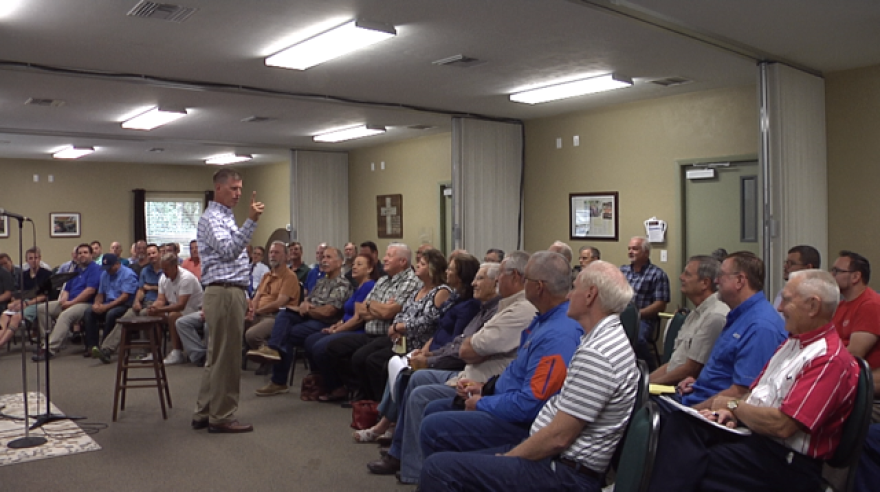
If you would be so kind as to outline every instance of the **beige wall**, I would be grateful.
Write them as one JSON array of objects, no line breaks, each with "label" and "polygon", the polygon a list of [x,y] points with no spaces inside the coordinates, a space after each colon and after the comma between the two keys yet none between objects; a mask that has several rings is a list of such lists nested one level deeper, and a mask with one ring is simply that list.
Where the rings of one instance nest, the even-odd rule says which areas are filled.
[{"label": "beige wall", "polygon": [[[616,264],[627,263],[626,246],[630,237],[644,234],[643,221],[652,216],[666,220],[669,225],[666,244],[655,244],[651,260],[663,269],[671,278],[674,304],[680,303],[677,278],[681,269],[682,235],[678,160],[750,154],[758,153],[758,122],[755,87],[743,87],[689,94],[629,104],[598,110],[526,122],[525,219],[525,248],[531,251],[543,249],[557,239],[569,242],[575,250],[586,244],[600,248],[603,259]],[[593,242],[569,241],[569,193],[618,191],[620,203],[620,240],[616,242],[600,241]],[[660,263],[660,249],[668,249],[668,263]],[[563,138],[563,149],[556,150],[556,137]],[[574,148],[571,141],[576,134],[580,139],[580,146]]]},{"label": "beige wall", "polygon": [[248,214],[253,191],[257,191],[257,200],[263,202],[265,206],[265,210],[259,221],[258,226],[252,239],[252,244],[264,246],[273,232],[277,229],[286,227],[290,222],[290,163],[280,163],[239,168],[243,178],[243,193],[241,201],[236,210],[236,217],[239,224],[246,220]]},{"label": "beige wall", "polygon": [[[833,258],[823,259],[823,267],[830,266],[840,250],[847,249],[860,253],[875,265],[874,270],[880,265],[880,229],[876,220],[869,219],[876,214],[878,186],[880,182],[880,65],[870,67],[828,74],[826,78],[826,110],[828,162],[828,188],[829,254]],[[875,287],[880,286],[879,274],[875,272],[871,284]]]},{"label": "beige wall", "polygon": [[[44,260],[54,266],[70,259],[70,252],[78,243],[99,240],[107,251],[112,241],[121,241],[126,256],[133,239],[133,189],[142,188],[151,191],[182,191],[202,193],[211,188],[211,175],[217,168],[204,166],[176,166],[142,165],[127,163],[64,162],[13,159],[0,159],[0,174],[4,190],[0,196],[0,206],[33,218],[36,226],[36,239],[43,252]],[[81,214],[81,238],[49,238],[49,216],[50,212],[77,212]],[[0,239],[0,251],[8,252],[17,261],[17,230],[8,237]],[[26,228],[24,242],[26,250],[33,242],[30,230]],[[54,176],[54,183],[47,182],[50,174]],[[39,182],[32,181],[35,174],[39,176]]]},{"label": "beige wall", "polygon": [[[439,246],[440,239],[439,182],[451,181],[451,134],[441,134],[385,145],[355,150],[349,154],[350,237],[356,244],[370,239],[377,243],[381,254],[390,242],[403,241],[413,249],[426,241]],[[376,195],[403,194],[403,239],[378,239],[376,211]],[[380,169],[381,161],[385,161],[385,171]],[[371,163],[375,163],[376,171],[371,171]]]}]

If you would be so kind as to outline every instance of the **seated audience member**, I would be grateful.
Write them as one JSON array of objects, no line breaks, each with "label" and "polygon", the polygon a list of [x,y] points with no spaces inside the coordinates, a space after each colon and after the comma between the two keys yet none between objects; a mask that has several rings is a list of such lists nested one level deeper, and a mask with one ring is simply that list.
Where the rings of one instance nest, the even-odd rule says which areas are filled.
[{"label": "seated audience member", "polygon": [[423,255],[425,251],[436,249],[429,243],[423,243],[417,248],[416,253],[416,261],[412,268],[416,268]]},{"label": "seated audience member", "polygon": [[14,277],[12,272],[7,265],[11,266],[12,264],[11,260],[8,254],[4,253],[0,253],[0,310],[6,311],[9,303],[12,299],[14,290],[16,290],[16,286],[18,283],[18,277]]},{"label": "seated audience member", "polygon": [[302,248],[301,243],[295,241],[288,244],[288,268],[294,273],[295,273],[300,283],[304,285],[307,279],[310,268],[302,260]]},{"label": "seated audience member", "polygon": [[[355,365],[361,367],[365,361],[359,355],[355,361],[355,354],[362,348],[375,343],[390,347],[388,334],[394,318],[402,309],[402,304],[421,288],[421,282],[410,267],[412,252],[404,243],[392,243],[387,249],[383,260],[385,276],[380,278],[364,302],[355,312],[365,323],[365,334],[356,334],[334,340],[327,345],[327,355],[333,362],[336,374],[340,377],[349,389],[361,393],[361,397],[373,396],[364,394],[370,387],[360,388],[360,374],[356,375],[352,370]],[[373,353],[368,350],[365,354]]]},{"label": "seated audience member", "polygon": [[[141,269],[141,273],[138,277],[138,286],[133,304],[120,319],[129,319],[141,315],[147,315],[147,309],[158,299],[159,282],[161,274],[161,257],[158,246],[150,243],[145,250],[149,263]],[[110,333],[105,335],[100,347],[100,352],[104,354],[111,354],[116,353],[122,334],[122,325],[117,322]],[[96,355],[95,350],[91,349],[92,356]]]},{"label": "seated audience member", "polygon": [[248,291],[249,297],[253,297],[264,275],[269,272],[269,268],[263,261],[265,254],[264,248],[260,246],[257,246],[252,249],[250,268],[250,281]]},{"label": "seated audience member", "polygon": [[[37,325],[42,335],[51,329],[48,347],[44,347],[32,358],[36,361],[41,361],[58,353],[73,324],[82,320],[93,300],[100,284],[102,270],[100,266],[94,263],[91,246],[84,243],[77,247],[77,266],[75,270],[80,274],[66,283],[57,301],[53,301],[48,304],[48,312],[46,304],[39,304],[37,310]],[[47,311],[50,318],[55,320],[54,328],[45,325],[47,318]]]},{"label": "seated audience member", "polygon": [[419,370],[413,373],[399,406],[397,429],[393,436],[391,449],[379,460],[367,464],[370,471],[377,474],[390,474],[400,469],[400,481],[407,483],[417,483],[423,460],[418,441],[418,435],[425,407],[433,400],[456,396],[455,386],[461,378],[483,384],[493,376],[501,373],[514,358],[521,339],[521,333],[535,317],[535,307],[526,300],[524,292],[524,270],[529,258],[528,253],[516,251],[507,256],[500,266],[491,263],[482,265],[473,283],[474,297],[483,302],[479,316],[473,319],[453,345],[458,351],[454,354],[467,363],[462,372],[434,368]]},{"label": "seated audience member", "polygon": [[720,271],[720,262],[711,256],[695,256],[690,258],[680,278],[682,294],[694,304],[695,309],[688,314],[674,342],[674,350],[669,361],[651,373],[650,382],[654,384],[676,385],[686,377],[697,378],[709,357],[713,347],[726,322],[727,315],[730,310],[715,294],[717,287],[716,280]]},{"label": "seated audience member", "polygon": [[[8,314],[4,311],[0,319],[0,346],[6,344],[14,335],[20,325],[22,318],[31,323],[35,320],[38,305],[46,300],[45,293],[30,299],[13,299],[6,308],[16,314]],[[22,291],[26,292],[37,288],[50,278],[53,273],[49,270],[41,267],[39,248],[29,248],[26,253],[26,261],[30,267],[24,274],[24,279]],[[4,283],[2,278],[5,271],[0,271],[0,284]],[[0,293],[5,294],[5,285],[0,288]],[[4,298],[1,294],[0,299]]]},{"label": "seated audience member", "polygon": [[137,241],[133,243],[132,244],[130,248],[130,255],[128,259],[130,269],[133,264],[134,264],[138,262],[138,257],[136,248],[137,246]]},{"label": "seated audience member", "polygon": [[319,395],[318,399],[325,402],[343,400],[347,395],[347,390],[336,373],[332,363],[326,352],[327,345],[334,340],[347,336],[364,333],[364,322],[357,313],[357,307],[363,303],[379,278],[378,271],[374,266],[372,256],[359,254],[354,260],[351,272],[355,287],[352,296],[345,302],[343,310],[343,318],[338,322],[307,337],[304,346],[311,370],[321,375],[326,394]]},{"label": "seated audience member", "polygon": [[259,396],[274,396],[288,391],[287,378],[293,358],[293,351],[302,346],[307,338],[341,319],[344,304],[352,294],[352,284],[341,275],[342,253],[336,248],[328,247],[324,249],[320,266],[325,276],[318,281],[306,299],[296,307],[288,308],[276,318],[268,345],[248,352],[248,357],[263,363],[275,364],[272,369],[272,377],[269,384],[254,391]]},{"label": "seated audience member", "polygon": [[372,241],[366,241],[361,243],[359,247],[360,248],[359,253],[368,255],[372,258],[374,263],[378,268],[380,278],[386,275],[383,262],[379,260],[378,249],[376,244]]},{"label": "seated audience member", "polygon": [[321,264],[323,253],[328,246],[327,243],[321,242],[316,249],[316,263],[313,268],[311,268],[304,283],[306,293],[310,293],[319,279],[323,278],[325,274],[321,269]]},{"label": "seated audience member", "polygon": [[177,264],[178,257],[167,253],[161,258],[162,274],[159,281],[159,288],[157,300],[146,309],[148,316],[159,316],[165,318],[171,336],[172,350],[163,361],[165,365],[171,365],[185,363],[185,358],[182,352],[183,347],[176,329],[176,322],[182,316],[196,312],[201,309],[204,294],[201,285],[194,275]]},{"label": "seated audience member", "polygon": [[74,247],[71,252],[71,260],[65,262],[61,264],[58,268],[57,273],[69,273],[75,271],[78,265],[77,262],[77,251],[78,247]]},{"label": "seated audience member", "polygon": [[552,397],[543,407],[532,425],[526,440],[512,439],[496,448],[467,453],[445,452],[431,455],[424,464],[419,486],[426,491],[441,490],[571,490],[600,491],[603,485],[602,478],[622,437],[635,401],[639,377],[634,354],[618,316],[630,301],[634,292],[623,275],[613,264],[598,261],[587,267],[579,276],[569,297],[568,316],[578,321],[585,333],[569,365],[569,369],[560,393]]},{"label": "seated audience member", "polygon": [[396,354],[394,346],[398,345],[398,354],[421,348],[433,335],[439,319],[451,306],[455,299],[452,289],[446,284],[446,260],[439,251],[431,249],[423,252],[422,257],[415,269],[415,275],[421,282],[421,288],[404,301],[402,310],[396,315],[387,332],[387,337],[377,339],[357,350],[352,358],[352,369],[359,377],[359,386],[369,399],[379,401],[382,397],[386,385],[388,360]]},{"label": "seated audience member", "polygon": [[[447,348],[463,331],[480,311],[481,302],[473,297],[473,285],[474,278],[480,267],[479,261],[470,254],[460,254],[453,257],[445,271],[446,287],[453,290],[448,300],[440,306],[435,306],[438,299],[434,295],[435,305],[427,311],[440,311],[440,316],[436,321],[436,328],[432,337],[420,347],[407,345],[409,364],[413,369],[420,369],[427,366],[427,359],[435,351]],[[386,378],[385,388],[378,408],[381,419],[372,429],[356,432],[354,436],[356,441],[361,442],[361,436],[384,435],[397,420],[398,412],[397,400],[391,396],[392,387]],[[425,266],[429,272],[438,269],[446,261],[442,253],[436,250],[425,250],[416,268],[416,274],[423,282],[423,290],[437,279],[424,278],[419,274]],[[448,364],[452,364],[449,369],[462,369],[465,363],[457,357],[448,357],[443,360]],[[419,309],[417,317],[409,320],[409,326],[416,326],[418,322],[417,318],[423,316],[426,310],[424,307]],[[399,317],[416,308],[407,304]],[[405,388],[398,383],[397,394],[401,394]]]},{"label": "seated audience member", "polygon": [[[788,249],[787,258],[784,263],[783,272],[783,279],[787,282],[791,273],[797,271],[808,269],[817,269],[821,268],[821,256],[819,252],[811,246],[805,245],[800,245]],[[781,302],[783,288],[779,290],[772,305],[777,310]]]},{"label": "seated audience member", "polygon": [[102,264],[101,261],[103,256],[102,245],[100,241],[95,240],[90,243],[92,250],[92,257],[94,262],[100,266]]},{"label": "seated audience member", "polygon": [[[878,420],[876,399],[875,402],[875,411],[873,417],[873,423],[869,427],[868,432],[858,464],[853,490],[855,492],[874,492],[880,480],[880,422]],[[872,373],[874,384],[874,391],[875,397],[880,394],[880,369],[874,369]]]},{"label": "seated audience member", "polygon": [[115,253],[107,253],[102,256],[102,271],[99,287],[92,305],[85,311],[84,318],[86,347],[90,347],[83,355],[90,358],[93,352],[91,348],[98,346],[100,337],[98,322],[104,320],[104,332],[107,336],[116,325],[116,321],[126,312],[132,303],[138,287],[138,279],[132,270],[122,264]]},{"label": "seated audience member", "polygon": [[764,296],[764,262],[751,252],[736,252],[729,255],[722,263],[717,281],[719,298],[731,308],[724,327],[716,341],[708,361],[697,378],[684,378],[677,387],[682,394],[681,403],[700,409],[710,408],[715,397],[742,398],[776,349],[786,338],[783,319],[778,316]]},{"label": "seated audience member", "polygon": [[201,282],[201,265],[197,240],[192,240],[189,245],[190,257],[181,263],[181,267],[182,267],[191,273]]},{"label": "seated audience member", "polygon": [[504,251],[500,249],[496,248],[490,248],[484,256],[484,262],[489,263],[501,263],[504,258]]},{"label": "seated audience member", "polygon": [[147,254],[147,242],[140,240],[134,243],[134,255],[130,260],[129,266],[140,278],[140,274],[143,268],[151,262]]},{"label": "seated audience member", "polygon": [[117,259],[123,266],[130,267],[130,264],[128,260],[122,257],[122,245],[117,241],[111,242],[110,252],[116,255]]},{"label": "seated audience member", "polygon": [[[289,270],[286,263],[287,249],[284,243],[276,240],[269,248],[269,261],[271,269],[263,278],[255,292],[253,299],[248,302],[248,309],[245,320],[245,343],[252,349],[258,349],[266,344],[272,333],[276,318],[282,308],[294,309],[299,305],[300,293],[300,287],[299,282],[295,274]],[[268,374],[269,365],[264,364],[257,370],[257,374]]]},{"label": "seated audience member", "polygon": [[490,394],[482,394],[485,385],[461,378],[457,384],[458,396],[464,399],[464,411],[456,411],[451,398],[434,401],[426,407],[420,431],[419,441],[425,458],[442,451],[469,451],[502,446],[517,442],[528,437],[528,429],[546,402],[561,389],[569,363],[579,344],[584,331],[580,324],[567,316],[569,303],[566,299],[571,286],[571,266],[562,255],[547,251],[540,251],[531,256],[525,270],[525,296],[537,308],[538,314],[523,333],[518,355],[497,379]]},{"label": "seated audience member", "polygon": [[[41,251],[39,247],[34,246],[33,248],[41,259],[39,262],[39,267],[47,270],[51,271],[52,269],[51,265],[42,260]],[[25,263],[21,266],[21,270],[27,272],[31,267],[25,258]]]},{"label": "seated audience member", "polygon": [[351,274],[351,270],[353,265],[354,260],[358,253],[357,251],[357,247],[354,243],[349,241],[345,244],[343,249],[344,263],[342,268],[343,274],[350,282],[353,282]]},{"label": "seated audience member", "polygon": [[578,259],[579,263],[578,268],[582,270],[584,268],[593,261],[601,259],[601,255],[599,250],[597,248],[589,246],[582,246],[579,251],[579,257]]},{"label": "seated audience member", "polygon": [[880,338],[880,296],[867,285],[870,280],[870,264],[865,257],[850,251],[841,251],[831,270],[840,290],[842,299],[833,320],[842,341],[852,355],[864,358],[871,368],[880,368],[880,343],[877,343]]},{"label": "seated audience member", "polygon": [[206,361],[207,349],[206,339],[208,332],[208,328],[205,322],[203,309],[199,309],[198,311],[179,317],[175,324],[178,335],[180,337],[184,352],[190,361],[198,367],[204,367]]},{"label": "seated audience member", "polygon": [[751,435],[738,435],[698,422],[697,417],[678,411],[671,414],[664,421],[651,480],[651,491],[743,490],[754,491],[813,491],[821,489],[822,460],[831,457],[840,442],[842,427],[853,407],[859,373],[858,365],[843,345],[831,320],[838,303],[839,291],[832,276],[819,270],[793,272],[783,291],[782,310],[789,337],[777,350],[747,393],[736,397],[717,396],[710,407],[700,413],[707,419],[732,428],[741,423],[751,430]]},{"label": "seated audience member", "polygon": [[628,257],[631,263],[620,267],[635,292],[633,302],[639,310],[640,322],[638,339],[635,349],[638,358],[646,361],[651,370],[656,369],[656,360],[649,350],[648,341],[659,329],[659,313],[664,311],[670,299],[670,287],[669,280],[665,272],[650,261],[651,246],[646,237],[637,236],[630,239],[628,246]]}]

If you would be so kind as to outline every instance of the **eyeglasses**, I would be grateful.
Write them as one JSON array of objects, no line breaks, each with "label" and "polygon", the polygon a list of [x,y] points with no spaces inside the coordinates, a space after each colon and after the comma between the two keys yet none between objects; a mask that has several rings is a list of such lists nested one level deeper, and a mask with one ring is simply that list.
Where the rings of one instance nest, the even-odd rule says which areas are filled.
[{"label": "eyeglasses", "polygon": [[832,267],[830,271],[831,275],[836,275],[840,273],[852,273],[856,271],[851,270],[845,270],[834,267]]},{"label": "eyeglasses", "polygon": [[727,273],[721,272],[717,275],[716,280],[720,280],[722,277],[727,276],[737,276],[742,274],[742,272],[733,272]]},{"label": "eyeglasses", "polygon": [[787,267],[798,266],[802,266],[805,264],[803,263],[796,262],[789,260],[788,260],[783,263]]}]

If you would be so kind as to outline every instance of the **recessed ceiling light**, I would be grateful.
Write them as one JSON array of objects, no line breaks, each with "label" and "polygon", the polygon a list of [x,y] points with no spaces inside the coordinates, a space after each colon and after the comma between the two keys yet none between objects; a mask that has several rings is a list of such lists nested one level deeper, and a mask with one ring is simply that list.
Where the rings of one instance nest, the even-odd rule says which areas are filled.
[{"label": "recessed ceiling light", "polygon": [[163,107],[155,107],[122,123],[121,126],[126,129],[147,130],[151,130],[157,127],[167,124],[185,116],[188,114],[186,109],[171,108]]},{"label": "recessed ceiling light", "polygon": [[228,153],[224,154],[220,154],[212,156],[206,159],[206,164],[213,165],[227,165],[236,163],[250,161],[253,157],[249,154],[241,154]]},{"label": "recessed ceiling light", "polygon": [[397,32],[393,26],[361,20],[355,20],[319,34],[270,56],[265,59],[265,65],[298,70],[305,70],[314,66],[339,57],[395,36]]},{"label": "recessed ceiling light", "polygon": [[552,85],[511,94],[509,97],[511,101],[529,104],[535,104],[600,92],[631,86],[633,83],[631,79],[615,74],[610,74]]},{"label": "recessed ceiling light", "polygon": [[92,153],[96,150],[92,147],[74,146],[70,146],[54,153],[52,157],[59,159],[76,159]]},{"label": "recessed ceiling light", "polygon": [[319,142],[324,142],[331,143],[366,137],[383,133],[386,131],[385,126],[367,125],[361,125],[356,127],[348,128],[314,136],[312,141]]}]

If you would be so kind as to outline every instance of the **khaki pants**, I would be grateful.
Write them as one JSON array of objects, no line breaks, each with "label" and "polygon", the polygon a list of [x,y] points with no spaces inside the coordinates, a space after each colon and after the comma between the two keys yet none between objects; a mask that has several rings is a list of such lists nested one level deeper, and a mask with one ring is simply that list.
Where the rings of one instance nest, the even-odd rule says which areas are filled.
[{"label": "khaki pants", "polygon": [[240,387],[241,361],[242,357],[241,344],[245,314],[247,309],[247,303],[244,290],[236,287],[210,286],[205,291],[203,303],[205,322],[210,328],[207,338],[207,357],[193,419],[199,421],[209,420],[210,424],[222,424],[232,421],[238,406]]},{"label": "khaki pants", "polygon": [[[122,325],[117,322],[111,332],[106,334],[100,348],[115,352],[116,352],[121,341]],[[133,309],[129,308],[123,316],[118,319],[132,319],[140,315],[136,314]],[[142,311],[146,315],[146,309],[153,303],[150,301],[143,301],[141,313]]]},{"label": "khaki pants", "polygon": [[[55,325],[51,332],[49,339],[49,351],[53,354],[57,353],[66,339],[73,325],[82,320],[86,311],[90,307],[91,303],[78,303],[62,311],[60,301],[51,301],[48,306],[48,313],[51,318],[56,320]],[[37,325],[40,331],[41,336],[45,336],[45,333],[48,328],[46,325],[46,315],[47,309],[46,304],[42,303],[37,306]]]},{"label": "khaki pants", "polygon": [[246,332],[245,333],[245,340],[248,346],[252,349],[257,349],[266,344],[271,335],[275,322],[276,314],[268,315],[255,315],[254,320],[245,323]]}]

